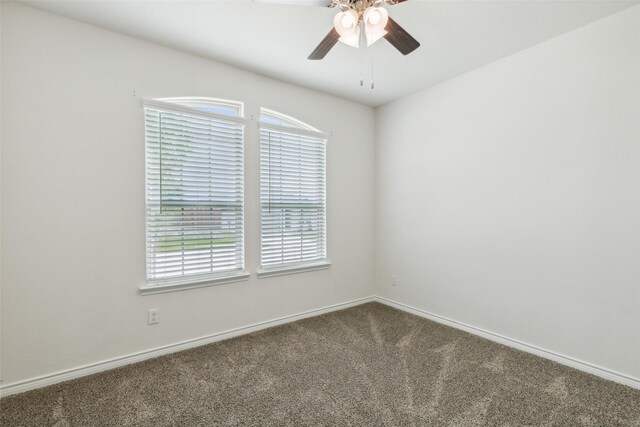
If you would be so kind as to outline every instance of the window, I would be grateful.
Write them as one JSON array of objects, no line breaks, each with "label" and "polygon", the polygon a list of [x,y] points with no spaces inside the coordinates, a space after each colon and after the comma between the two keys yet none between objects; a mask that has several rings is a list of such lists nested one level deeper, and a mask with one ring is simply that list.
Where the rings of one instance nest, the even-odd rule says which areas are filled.
[{"label": "window", "polygon": [[300,270],[326,268],[328,264],[326,257],[326,212],[325,195],[326,191],[325,166],[326,137],[316,129],[288,116],[262,108],[260,122],[260,142],[261,176],[260,194],[261,210],[261,270],[259,277]]},{"label": "window", "polygon": [[241,104],[201,98],[174,98],[145,102],[146,174],[146,246],[147,286],[142,289],[142,293],[163,292],[174,289],[249,278],[244,272],[243,151],[244,123]]}]

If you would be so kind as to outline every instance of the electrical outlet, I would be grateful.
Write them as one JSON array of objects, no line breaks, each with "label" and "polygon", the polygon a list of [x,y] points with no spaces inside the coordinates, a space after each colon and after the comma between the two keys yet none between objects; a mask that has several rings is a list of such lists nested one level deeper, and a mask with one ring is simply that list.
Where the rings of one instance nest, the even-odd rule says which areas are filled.
[{"label": "electrical outlet", "polygon": [[393,286],[397,286],[398,284],[398,279],[396,274],[392,274],[391,279],[391,285]]},{"label": "electrical outlet", "polygon": [[148,312],[148,324],[150,325],[159,323],[159,309],[155,308],[156,309],[149,309]]}]

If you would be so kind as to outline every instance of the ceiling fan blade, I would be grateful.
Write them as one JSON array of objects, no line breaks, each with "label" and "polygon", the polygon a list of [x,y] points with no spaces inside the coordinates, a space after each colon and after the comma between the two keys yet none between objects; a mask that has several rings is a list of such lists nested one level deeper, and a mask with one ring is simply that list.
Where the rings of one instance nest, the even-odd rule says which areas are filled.
[{"label": "ceiling fan blade", "polygon": [[329,7],[333,4],[331,0],[253,0],[254,2],[265,3],[278,4],[289,5],[310,6],[314,6]]},{"label": "ceiling fan blade", "polygon": [[383,37],[404,55],[406,55],[412,52],[420,46],[420,43],[414,38],[392,19],[388,17],[388,23],[385,29],[388,33]]},{"label": "ceiling fan blade", "polygon": [[336,30],[333,27],[330,32],[325,37],[316,48],[310,55],[307,59],[314,60],[318,60],[323,59],[326,55],[333,47],[338,41],[340,36]]},{"label": "ceiling fan blade", "polygon": [[386,3],[390,5],[393,5],[401,3],[407,0],[385,0],[385,4]]}]

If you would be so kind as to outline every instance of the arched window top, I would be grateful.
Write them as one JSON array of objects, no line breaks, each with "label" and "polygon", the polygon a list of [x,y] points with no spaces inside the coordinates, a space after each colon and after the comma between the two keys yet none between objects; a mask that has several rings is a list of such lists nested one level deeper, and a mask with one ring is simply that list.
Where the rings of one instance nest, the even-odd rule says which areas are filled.
[{"label": "arched window top", "polygon": [[176,104],[198,110],[220,115],[236,117],[243,117],[243,103],[236,101],[204,97],[173,97],[169,98],[158,98],[157,101],[159,101]]},{"label": "arched window top", "polygon": [[272,125],[314,132],[321,133],[321,131],[314,127],[290,116],[265,108],[261,108],[260,123],[266,125]]}]

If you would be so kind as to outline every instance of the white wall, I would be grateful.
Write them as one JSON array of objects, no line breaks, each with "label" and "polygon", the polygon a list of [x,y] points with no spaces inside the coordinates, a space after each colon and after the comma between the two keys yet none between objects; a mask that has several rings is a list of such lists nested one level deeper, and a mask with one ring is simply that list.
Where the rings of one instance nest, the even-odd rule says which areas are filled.
[{"label": "white wall", "polygon": [[[640,8],[634,7],[379,109],[377,113],[376,192],[376,276],[379,295],[640,379]],[[399,286],[390,287],[391,273],[398,273]]]},{"label": "white wall", "polygon": [[[2,221],[2,199],[1,195],[2,191],[2,143],[1,145],[2,137],[2,119],[1,121],[2,113],[2,66],[1,62],[2,54],[2,32],[0,27],[0,243],[2,238],[2,229],[1,225]],[[2,328],[2,317],[1,313],[2,301],[2,245],[0,244],[0,380],[2,377],[2,342],[1,338]],[[3,9],[0,2],[0,25],[2,21],[2,11]]]},{"label": "white wall", "polygon": [[[373,279],[374,135],[373,109],[263,77],[214,62],[19,5],[2,2],[2,264],[2,372],[4,384],[283,316],[371,295]],[[144,153],[142,97],[207,96],[244,101],[247,115],[257,116],[261,105],[291,115],[333,135],[328,144],[328,254],[333,266],[327,270],[244,282],[152,296],[139,296],[137,290],[145,282],[144,199]],[[256,121],[249,123],[246,133],[246,256],[248,271],[255,272],[259,264],[259,151]],[[161,324],[147,327],[147,308],[160,308]]]}]

